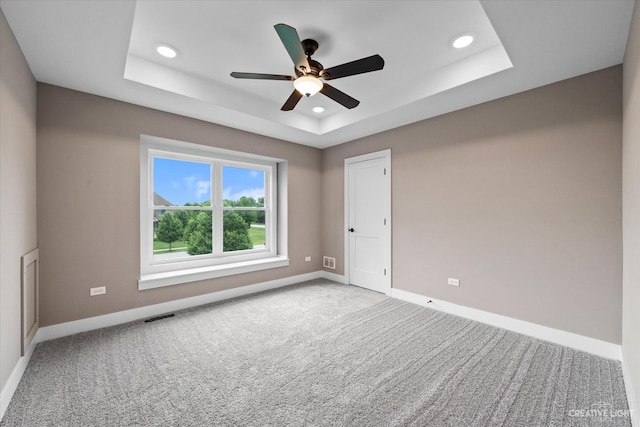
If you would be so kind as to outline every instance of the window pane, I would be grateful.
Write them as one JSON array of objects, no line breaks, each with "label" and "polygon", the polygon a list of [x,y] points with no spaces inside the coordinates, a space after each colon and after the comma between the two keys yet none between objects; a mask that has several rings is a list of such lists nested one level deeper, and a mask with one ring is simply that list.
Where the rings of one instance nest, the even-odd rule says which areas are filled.
[{"label": "window pane", "polygon": [[265,188],[265,172],[261,170],[227,166],[223,166],[222,169],[224,206],[232,206],[247,207],[264,206]]},{"label": "window pane", "polygon": [[166,206],[201,205],[206,202],[210,205],[211,197],[211,164],[157,157],[153,159],[153,181],[154,203],[158,206]]},{"label": "window pane", "polygon": [[153,222],[153,261],[181,258],[212,253],[212,212],[195,210],[155,210]]}]

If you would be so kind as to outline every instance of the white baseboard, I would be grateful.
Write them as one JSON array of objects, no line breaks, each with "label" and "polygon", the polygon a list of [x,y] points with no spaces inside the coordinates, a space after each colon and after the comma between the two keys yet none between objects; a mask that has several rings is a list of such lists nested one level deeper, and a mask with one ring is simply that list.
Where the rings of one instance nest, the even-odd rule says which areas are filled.
[{"label": "white baseboard", "polygon": [[431,298],[395,288],[391,288],[391,296],[395,298],[466,318],[551,342],[580,350],[608,358],[618,360],[622,360],[621,346],[616,344],[544,326],[516,319]]},{"label": "white baseboard", "polygon": [[320,273],[321,273],[321,277],[325,279],[334,281],[343,284],[348,284],[348,282],[345,276],[344,275],[340,275],[326,271],[327,270],[321,270]]},{"label": "white baseboard", "polygon": [[0,419],[1,421],[17,388],[30,360],[39,339],[39,335],[37,331],[25,353],[18,361],[4,386],[0,392]]},{"label": "white baseboard", "polygon": [[112,313],[40,328],[40,342],[88,331],[116,325],[164,314],[171,312],[242,296],[290,285],[314,279],[320,278],[322,274],[318,271],[310,273],[240,287],[182,299]]},{"label": "white baseboard", "polygon": [[625,387],[628,403],[631,415],[632,427],[640,427],[640,415],[637,413],[640,408],[636,403],[637,402],[635,392],[633,388],[633,385],[630,379],[630,374],[627,367],[626,360],[630,360],[626,356],[624,351],[624,347],[622,347],[622,368]]}]

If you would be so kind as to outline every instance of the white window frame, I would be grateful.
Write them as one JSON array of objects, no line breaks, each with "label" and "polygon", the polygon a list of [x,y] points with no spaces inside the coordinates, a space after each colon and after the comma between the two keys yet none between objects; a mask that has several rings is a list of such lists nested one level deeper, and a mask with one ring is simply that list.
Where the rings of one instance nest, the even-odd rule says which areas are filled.
[{"label": "white window frame", "polygon": [[[285,160],[233,151],[146,135],[141,135],[140,156],[140,276],[137,289],[142,290],[273,268],[288,266],[289,262],[287,255],[286,204],[287,164]],[[213,235],[214,244],[213,253],[169,260],[153,260],[153,218],[154,210],[159,208],[167,210],[184,210],[185,206],[165,207],[154,206],[153,198],[153,161],[155,157],[169,158],[188,161],[206,162],[212,165],[212,208],[194,208],[198,210],[212,210],[214,214],[214,231],[220,239],[222,235],[222,211],[227,210],[244,210],[240,208],[231,209],[223,207],[222,183],[222,168],[226,166],[258,169],[265,172],[265,185],[266,247],[241,251],[223,252],[220,242]]]}]

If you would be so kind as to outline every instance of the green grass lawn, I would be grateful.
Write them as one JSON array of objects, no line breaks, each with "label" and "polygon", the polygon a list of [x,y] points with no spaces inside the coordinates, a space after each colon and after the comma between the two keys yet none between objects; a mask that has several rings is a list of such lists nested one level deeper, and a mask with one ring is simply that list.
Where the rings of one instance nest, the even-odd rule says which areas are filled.
[{"label": "green grass lawn", "polygon": [[[156,240],[154,240],[153,247],[155,253],[169,253],[169,244],[167,243]],[[186,244],[182,240],[171,243],[172,252],[179,248],[183,248],[176,251],[180,252],[186,252]]]},{"label": "green grass lawn", "polygon": [[253,245],[264,245],[265,243],[265,228],[251,227],[249,230],[249,236]]}]

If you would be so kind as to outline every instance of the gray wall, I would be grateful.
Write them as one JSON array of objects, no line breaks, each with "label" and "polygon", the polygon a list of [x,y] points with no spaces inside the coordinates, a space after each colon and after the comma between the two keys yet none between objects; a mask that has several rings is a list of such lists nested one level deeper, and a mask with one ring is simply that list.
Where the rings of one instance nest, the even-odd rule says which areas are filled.
[{"label": "gray wall", "polygon": [[[348,157],[388,148],[392,149],[392,248],[393,254],[392,287],[614,343],[621,344],[622,268],[621,215],[621,166],[622,132],[621,66],[617,66],[375,135],[323,150],[323,255],[337,257],[337,273],[343,273],[343,160]],[[462,280],[459,288],[447,285],[448,276]]]},{"label": "gray wall", "polygon": [[[320,222],[321,152],[313,148],[272,139],[204,122],[45,84],[38,84],[37,124],[38,138],[38,234],[41,264],[40,324],[45,326],[266,281],[317,271],[321,268],[320,253],[321,229],[313,225]],[[139,227],[139,143],[140,133],[280,158],[288,159],[289,241],[290,266],[258,272],[138,292],[140,238]],[[89,287],[107,286],[107,295],[89,298]],[[304,256],[312,256],[312,262],[304,262]]]},{"label": "gray wall", "polygon": [[623,74],[624,111],[623,130],[623,246],[624,256],[623,279],[623,304],[622,341],[624,358],[635,394],[635,410],[640,412],[640,218],[640,3],[636,2],[624,61]]},{"label": "gray wall", "polygon": [[36,232],[36,83],[2,11],[0,10],[0,210],[0,291],[0,390],[4,387],[20,357],[21,343],[20,257],[37,247]]}]

